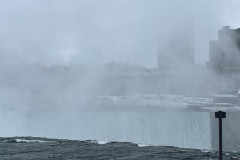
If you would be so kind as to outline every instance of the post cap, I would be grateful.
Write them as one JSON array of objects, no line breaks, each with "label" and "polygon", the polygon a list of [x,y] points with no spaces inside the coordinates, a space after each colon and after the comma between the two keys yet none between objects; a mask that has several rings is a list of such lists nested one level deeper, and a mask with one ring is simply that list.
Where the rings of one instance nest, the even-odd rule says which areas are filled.
[{"label": "post cap", "polygon": [[232,155],[231,160],[238,160],[238,158],[234,156],[233,157]]},{"label": "post cap", "polygon": [[215,118],[221,118],[219,117],[223,118],[226,118],[226,112],[220,111],[216,112],[215,113]]}]

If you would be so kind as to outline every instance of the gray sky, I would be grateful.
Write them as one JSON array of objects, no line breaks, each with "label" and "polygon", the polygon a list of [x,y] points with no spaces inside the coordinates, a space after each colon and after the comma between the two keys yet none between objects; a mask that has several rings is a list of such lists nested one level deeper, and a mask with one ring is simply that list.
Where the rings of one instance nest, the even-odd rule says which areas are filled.
[{"label": "gray sky", "polygon": [[171,35],[178,29],[178,26],[181,22],[181,17],[187,16],[194,17],[194,22],[192,26],[194,29],[194,43],[195,59],[196,63],[204,64],[208,57],[208,44],[210,40],[217,38],[217,30],[224,25],[229,25],[233,28],[240,27],[240,13],[239,8],[240,4],[240,0],[137,0],[0,0],[0,57],[3,64],[11,64],[34,63],[48,65],[76,63],[94,65],[103,64],[112,61],[127,62],[141,64],[148,67],[157,67],[157,55],[161,46],[171,39]]}]

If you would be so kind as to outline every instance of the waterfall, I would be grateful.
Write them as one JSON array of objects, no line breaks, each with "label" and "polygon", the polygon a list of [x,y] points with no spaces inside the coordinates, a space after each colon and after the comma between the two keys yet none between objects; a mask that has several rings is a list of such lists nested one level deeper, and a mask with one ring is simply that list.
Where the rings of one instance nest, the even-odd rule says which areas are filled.
[{"label": "waterfall", "polygon": [[29,112],[25,111],[4,111],[0,113],[0,122],[1,128],[0,136],[34,136],[54,138],[76,139],[80,140],[93,139],[105,141],[114,141],[131,142],[145,144],[183,147],[188,148],[207,149],[211,149],[211,132],[210,113],[206,112],[172,112],[148,111],[144,112],[137,111],[133,112],[119,111],[68,111],[65,110],[61,111],[33,111]]}]

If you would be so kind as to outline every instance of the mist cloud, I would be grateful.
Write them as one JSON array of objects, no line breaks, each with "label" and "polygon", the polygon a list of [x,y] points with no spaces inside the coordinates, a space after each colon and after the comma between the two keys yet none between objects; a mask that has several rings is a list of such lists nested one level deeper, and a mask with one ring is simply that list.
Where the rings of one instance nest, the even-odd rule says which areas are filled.
[{"label": "mist cloud", "polygon": [[71,62],[76,63],[94,65],[102,64],[111,61],[116,61],[143,64],[144,66],[157,67],[157,55],[162,45],[171,39],[171,35],[178,31],[178,27],[181,23],[181,17],[186,16],[192,16],[194,20],[194,34],[195,38],[194,42],[195,60],[198,63],[204,63],[208,58],[208,44],[210,39],[216,39],[217,36],[216,31],[223,25],[228,25],[239,24],[235,21],[238,16],[234,12],[239,1],[211,1],[206,0],[202,1],[194,1],[186,0],[182,1],[164,0],[139,1],[135,0],[128,1],[126,0],[118,1],[104,0],[100,1],[92,0],[83,0],[79,1],[75,0],[68,1],[44,0],[40,1],[32,0],[10,1],[2,0],[0,3],[0,20],[1,24],[0,31],[1,36],[0,41],[0,58],[6,63],[11,62],[15,64],[30,63],[36,63],[46,65],[51,65],[60,64],[67,65]]}]

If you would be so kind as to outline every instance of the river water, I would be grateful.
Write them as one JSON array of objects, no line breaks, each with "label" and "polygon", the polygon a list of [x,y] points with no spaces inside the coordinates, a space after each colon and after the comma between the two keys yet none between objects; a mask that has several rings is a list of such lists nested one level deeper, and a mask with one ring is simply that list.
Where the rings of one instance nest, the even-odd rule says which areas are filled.
[{"label": "river water", "polygon": [[[141,144],[137,144],[126,142],[108,142],[92,140],[80,141],[76,140],[56,139],[52,139],[36,137],[10,137],[6,138],[0,138],[0,160],[10,160],[21,159],[25,160],[32,159],[55,159],[59,160],[66,159],[96,160],[138,160],[204,160],[211,160],[218,159],[218,153],[213,151],[205,150],[192,149],[180,148],[168,146],[152,146]],[[224,159],[228,160],[232,156],[240,156],[240,153],[234,152],[224,152]]]}]

